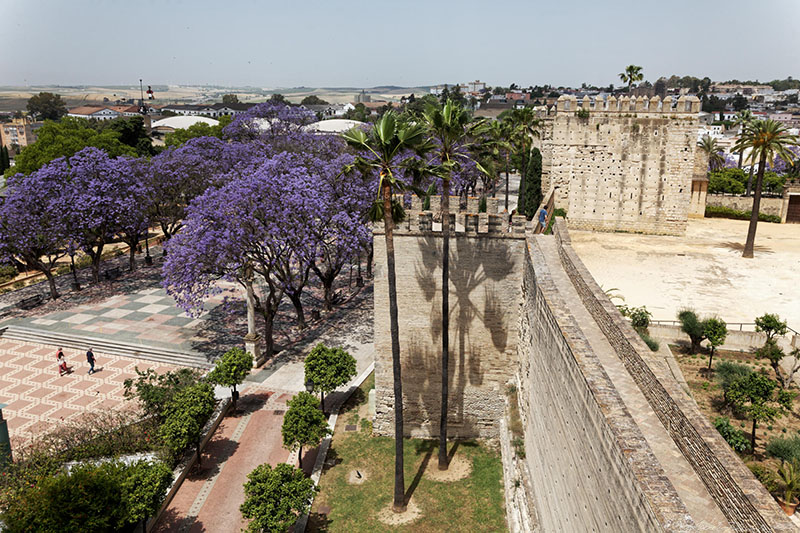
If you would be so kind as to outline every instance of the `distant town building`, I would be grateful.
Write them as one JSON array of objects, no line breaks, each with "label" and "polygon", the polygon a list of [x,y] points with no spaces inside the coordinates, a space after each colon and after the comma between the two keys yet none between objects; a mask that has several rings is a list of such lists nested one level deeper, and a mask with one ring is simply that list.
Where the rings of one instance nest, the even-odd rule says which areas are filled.
[{"label": "distant town building", "polygon": [[371,102],[371,96],[364,91],[366,90],[362,90],[359,94],[356,95],[355,99],[355,103],[366,103]]},{"label": "distant town building", "polygon": [[175,104],[167,105],[162,108],[162,112],[167,111],[180,115],[193,116],[205,116],[215,118],[226,116],[233,116],[247,111],[257,104],[249,103],[240,103],[230,104],[216,103],[214,104]]},{"label": "distant town building", "polygon": [[33,143],[37,140],[36,130],[44,124],[41,122],[34,122],[28,117],[15,118],[9,123],[0,124],[0,145],[5,146],[12,151],[16,148],[21,148]]},{"label": "distant town building", "polygon": [[310,104],[300,105],[304,108],[317,114],[322,118],[341,117],[345,115],[347,111],[355,109],[355,106],[351,103],[346,103],[342,104],[332,104],[314,105]]},{"label": "distant town building", "polygon": [[199,116],[174,116],[161,119],[152,123],[152,130],[164,134],[173,132],[177,129],[186,129],[198,123],[204,123],[210,126],[215,126],[219,124],[219,121],[210,118]]}]

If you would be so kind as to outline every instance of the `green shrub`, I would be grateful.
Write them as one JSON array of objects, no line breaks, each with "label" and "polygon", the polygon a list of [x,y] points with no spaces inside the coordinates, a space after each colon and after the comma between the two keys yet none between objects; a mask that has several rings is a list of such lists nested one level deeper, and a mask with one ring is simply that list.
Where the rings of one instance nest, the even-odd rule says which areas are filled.
[{"label": "green shrub", "polygon": [[5,283],[12,280],[18,275],[17,269],[12,265],[0,265],[0,283]]},{"label": "green shrub", "polygon": [[800,436],[786,437],[777,437],[770,440],[766,447],[766,451],[769,456],[777,458],[783,461],[787,461],[800,460]]},{"label": "green shrub", "polygon": [[26,284],[24,281],[18,281],[14,283],[13,283],[12,287],[16,290],[23,288],[27,285]]},{"label": "green shrub", "polygon": [[730,424],[730,420],[726,417],[719,417],[714,420],[714,425],[717,430],[725,440],[731,447],[731,448],[740,453],[748,451],[750,447],[750,443],[747,437],[743,431],[737,429]]},{"label": "green shrub", "polygon": [[725,193],[729,194],[740,195],[745,192],[745,186],[739,181],[727,175],[722,171],[717,171],[709,173],[709,178],[708,193],[712,194]]},{"label": "green shrub", "polygon": [[479,201],[478,212],[481,213],[486,213],[487,211],[487,200],[486,196],[481,196],[481,197]]},{"label": "green shrub", "polygon": [[646,331],[642,330],[637,330],[639,335],[645,343],[650,349],[650,350],[654,352],[658,351],[660,346],[659,342],[651,337]]},{"label": "green shrub", "polygon": [[[751,216],[751,211],[744,211],[722,206],[715,206],[707,205],[705,211],[705,217],[710,218],[724,218],[744,220],[749,220]],[[759,213],[759,221],[775,223],[781,223],[781,217],[776,215],[771,215],[764,213]]]},{"label": "green shrub", "polygon": [[739,364],[727,361],[723,361],[716,364],[714,368],[716,380],[720,383],[723,391],[727,391],[730,386],[735,380],[749,375],[752,371],[747,365]]},{"label": "green shrub", "polygon": [[778,479],[776,473],[771,470],[767,467],[757,463],[748,463],[747,465],[753,474],[771,494],[775,492],[779,489]]}]

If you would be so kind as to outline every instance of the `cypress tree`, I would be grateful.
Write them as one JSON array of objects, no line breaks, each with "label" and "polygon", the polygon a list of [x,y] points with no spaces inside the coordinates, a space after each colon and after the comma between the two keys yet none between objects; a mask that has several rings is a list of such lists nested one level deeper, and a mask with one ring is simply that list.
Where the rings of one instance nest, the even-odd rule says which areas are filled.
[{"label": "cypress tree", "polygon": [[524,203],[521,210],[521,214],[525,214],[529,220],[534,217],[543,197],[541,186],[542,162],[541,152],[538,148],[534,148],[527,166],[526,173]]}]

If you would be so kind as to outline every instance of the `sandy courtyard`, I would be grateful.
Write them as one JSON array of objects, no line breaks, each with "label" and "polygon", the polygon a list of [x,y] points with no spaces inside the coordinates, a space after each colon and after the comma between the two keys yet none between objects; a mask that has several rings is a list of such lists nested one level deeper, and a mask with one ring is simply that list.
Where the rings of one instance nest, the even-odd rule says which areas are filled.
[{"label": "sandy courtyard", "polygon": [[684,307],[692,307],[702,315],[716,314],[728,322],[752,322],[755,317],[767,312],[778,313],[796,330],[800,330],[800,225],[759,223],[756,238],[755,259],[742,259],[741,253],[748,226],[748,221],[720,219],[689,220],[686,236],[681,237],[655,236],[619,233],[599,233],[571,230],[570,234],[574,248],[603,289],[616,288],[625,298],[625,304],[633,306],[646,305],[655,319],[674,320],[678,310]]}]

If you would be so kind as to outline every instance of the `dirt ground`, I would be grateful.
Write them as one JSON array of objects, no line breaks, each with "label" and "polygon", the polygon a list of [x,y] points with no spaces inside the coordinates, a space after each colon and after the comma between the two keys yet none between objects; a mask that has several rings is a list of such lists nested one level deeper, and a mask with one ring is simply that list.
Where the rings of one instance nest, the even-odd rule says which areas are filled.
[{"label": "dirt ground", "polygon": [[716,314],[728,322],[752,322],[754,318],[767,312],[776,313],[788,321],[790,327],[800,331],[800,291],[797,284],[800,271],[800,224],[758,223],[754,259],[743,259],[741,255],[749,221],[721,219],[690,219],[686,235],[679,237],[615,233],[600,233],[570,230],[573,247],[597,281],[605,289],[617,288],[628,306],[646,306],[655,319],[674,320],[680,308],[692,307],[702,315]]}]

